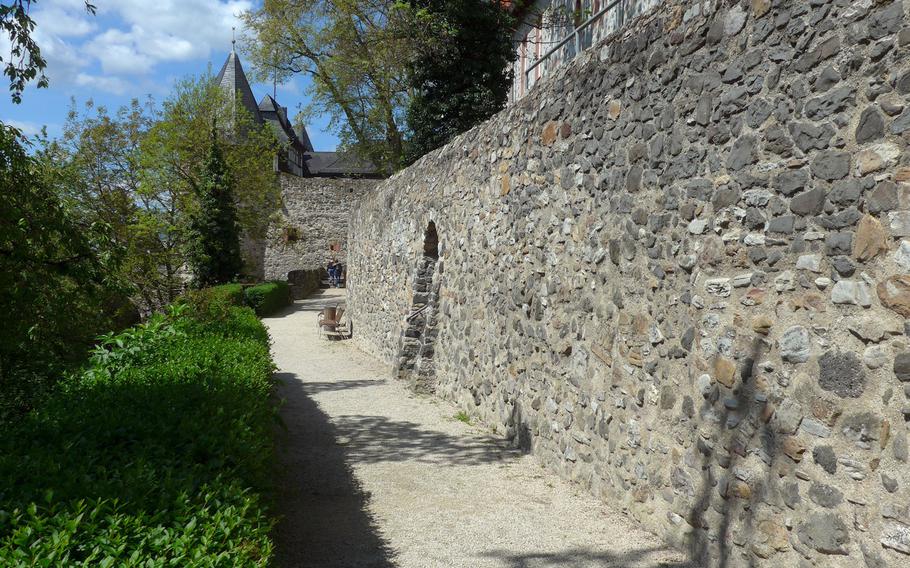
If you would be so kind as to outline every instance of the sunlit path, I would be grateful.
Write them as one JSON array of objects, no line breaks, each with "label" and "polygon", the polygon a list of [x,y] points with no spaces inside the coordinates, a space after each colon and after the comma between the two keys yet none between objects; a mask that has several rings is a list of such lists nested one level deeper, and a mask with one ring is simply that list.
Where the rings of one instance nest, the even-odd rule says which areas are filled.
[{"label": "sunlit path", "polygon": [[296,304],[283,314],[265,320],[274,341],[273,348],[283,384],[280,394],[288,400],[281,413],[287,426],[281,460],[279,501],[284,517],[276,532],[279,566],[365,567],[369,566],[432,567],[633,567],[686,566],[680,554],[666,550],[656,538],[636,528],[630,520],[567,483],[541,469],[534,457],[523,455],[481,429],[455,420],[456,409],[447,403],[411,394],[382,366],[345,342],[329,342],[317,337],[316,314],[324,304],[344,301],[343,290],[329,290]]}]

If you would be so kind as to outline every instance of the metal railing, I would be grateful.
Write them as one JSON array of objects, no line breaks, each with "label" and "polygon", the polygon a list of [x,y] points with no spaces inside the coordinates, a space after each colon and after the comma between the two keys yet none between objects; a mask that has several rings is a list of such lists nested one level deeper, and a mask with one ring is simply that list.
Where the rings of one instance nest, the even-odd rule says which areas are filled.
[{"label": "metal railing", "polygon": [[[613,0],[585,21],[573,29],[573,31],[562,39],[524,70],[522,79],[523,83],[522,95],[527,93],[531,86],[530,81],[530,74],[538,67],[546,62],[571,41],[574,42],[574,51],[561,62],[565,64],[591,45],[582,45],[583,39],[581,33],[598,21],[609,12],[618,7],[617,29],[621,28],[624,23],[624,0]],[[546,74],[542,72],[538,78],[542,78]]]}]

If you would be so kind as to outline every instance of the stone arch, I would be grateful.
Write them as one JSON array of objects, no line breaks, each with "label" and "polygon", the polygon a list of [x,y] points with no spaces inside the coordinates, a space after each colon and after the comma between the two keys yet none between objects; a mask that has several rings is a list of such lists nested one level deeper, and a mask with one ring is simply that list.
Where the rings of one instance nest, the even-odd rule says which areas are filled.
[{"label": "stone arch", "polygon": [[438,334],[438,324],[437,313],[441,273],[439,236],[435,222],[430,219],[423,233],[423,241],[417,261],[413,283],[413,296],[411,309],[406,317],[400,342],[398,365],[398,378],[407,381],[416,392],[431,393],[435,391],[435,366],[434,359],[436,338]]}]

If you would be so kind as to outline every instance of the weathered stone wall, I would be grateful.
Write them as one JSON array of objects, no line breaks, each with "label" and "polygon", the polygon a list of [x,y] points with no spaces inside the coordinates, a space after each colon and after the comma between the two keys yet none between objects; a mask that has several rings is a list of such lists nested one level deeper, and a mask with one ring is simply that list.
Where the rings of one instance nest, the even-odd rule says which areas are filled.
[{"label": "weathered stone wall", "polygon": [[688,546],[708,566],[910,566],[910,466],[907,462],[910,403],[910,206],[910,58],[909,2],[752,0],[739,2],[668,3],[536,87],[526,98],[382,184],[355,208],[352,219],[349,298],[356,339],[364,349],[396,365],[405,318],[418,302],[411,297],[425,229],[434,220],[439,234],[437,333],[434,356],[436,391],[532,450],[549,467],[614,502],[669,541]]},{"label": "weathered stone wall", "polygon": [[[259,278],[267,280],[287,280],[291,271],[324,269],[330,257],[335,256],[342,261],[346,257],[348,222],[353,205],[378,183],[373,179],[302,177],[279,173],[282,198],[282,207],[278,217],[270,224],[265,241],[248,241],[244,243],[244,254],[251,266],[250,271]],[[330,252],[330,246],[335,242],[341,247],[338,253]]]}]

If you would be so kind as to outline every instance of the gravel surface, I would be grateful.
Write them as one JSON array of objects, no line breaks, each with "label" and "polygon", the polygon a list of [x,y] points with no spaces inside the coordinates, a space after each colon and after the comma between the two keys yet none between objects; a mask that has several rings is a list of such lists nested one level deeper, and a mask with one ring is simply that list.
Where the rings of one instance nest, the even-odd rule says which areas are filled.
[{"label": "gravel surface", "polygon": [[543,470],[534,457],[519,453],[481,427],[456,420],[457,408],[446,402],[415,395],[390,377],[388,369],[347,343],[318,338],[315,316],[324,304],[344,301],[344,290],[326,290],[266,320],[281,380],[280,395],[287,401],[281,412],[287,428],[280,436],[279,505],[283,518],[275,530],[278,567],[455,567],[476,568],[611,567],[648,568],[689,566],[679,553],[666,549],[657,538],[638,528],[634,522],[578,488]]}]

